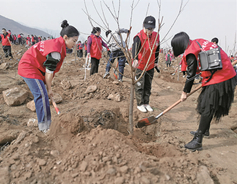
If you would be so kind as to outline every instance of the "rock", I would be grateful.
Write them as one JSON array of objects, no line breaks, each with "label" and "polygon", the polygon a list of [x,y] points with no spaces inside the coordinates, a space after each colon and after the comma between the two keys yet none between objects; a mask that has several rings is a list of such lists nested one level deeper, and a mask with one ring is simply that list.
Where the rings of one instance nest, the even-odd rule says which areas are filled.
[{"label": "rock", "polygon": [[0,69],[5,70],[9,67],[7,63],[3,63],[0,65]]},{"label": "rock", "polygon": [[129,168],[127,167],[129,166],[122,166],[121,168],[120,166],[120,170],[121,172],[126,174],[127,173]]},{"label": "rock", "polygon": [[[53,98],[56,104],[57,104],[61,103],[63,99],[62,98],[58,93],[54,93],[54,94]],[[51,106],[52,104],[51,99],[50,101]]]},{"label": "rock", "polygon": [[47,162],[43,159],[38,159],[38,165],[41,166],[45,166]]},{"label": "rock", "polygon": [[110,167],[107,171],[107,174],[111,175],[115,175],[116,174],[116,170],[113,166],[111,169]]},{"label": "rock", "polygon": [[107,98],[108,100],[112,100],[114,98],[113,94],[110,94]]},{"label": "rock", "polygon": [[79,174],[80,173],[75,173],[73,174],[72,175],[73,179],[74,178],[78,176]]},{"label": "rock", "polygon": [[97,90],[97,86],[95,85],[90,85],[92,86],[88,86],[85,92],[87,94],[95,92]]},{"label": "rock", "polygon": [[34,119],[35,118],[30,118],[27,123],[27,126],[32,127],[34,126],[35,127],[39,126],[38,125],[38,120]]},{"label": "rock", "polygon": [[9,170],[9,168],[7,167],[1,167],[0,170],[0,182],[3,183],[10,183]]},{"label": "rock", "polygon": [[167,174],[165,174],[166,180],[169,181],[170,180],[170,176]]},{"label": "rock", "polygon": [[66,90],[72,88],[72,86],[69,80],[68,82],[65,78],[62,82],[61,80],[61,85],[64,90]]},{"label": "rock", "polygon": [[209,172],[206,166],[200,166],[197,173],[197,183],[200,184],[206,184],[206,183],[210,184],[214,184],[214,182],[210,176]]},{"label": "rock", "polygon": [[25,130],[24,132],[23,130],[19,135],[14,143],[14,145],[19,143],[25,138],[26,134]]},{"label": "rock", "polygon": [[154,175],[158,175],[159,173],[159,169],[157,168],[152,168],[151,170],[150,168],[150,173],[152,173]]},{"label": "rock", "polygon": [[27,108],[34,112],[36,111],[35,104],[34,100],[33,100],[29,102],[28,102],[26,106]]},{"label": "rock", "polygon": [[83,161],[80,166],[80,170],[84,172],[85,171],[86,171],[88,164],[86,161]]},{"label": "rock", "polygon": [[24,103],[28,96],[28,91],[24,90],[26,89],[21,89],[17,87],[15,87],[10,89],[9,89],[2,92],[3,94],[4,99],[7,104],[7,105],[11,106],[15,106],[20,105]]},{"label": "rock", "polygon": [[113,81],[113,84],[118,85],[119,83],[119,81]]},{"label": "rock", "polygon": [[123,177],[119,177],[115,179],[114,183],[117,184],[123,184],[125,180]]},{"label": "rock", "polygon": [[121,100],[120,94],[117,94],[114,99],[115,99],[116,102],[120,102]]},{"label": "rock", "polygon": [[52,150],[50,153],[51,155],[55,157],[59,156],[59,151],[57,150]]}]

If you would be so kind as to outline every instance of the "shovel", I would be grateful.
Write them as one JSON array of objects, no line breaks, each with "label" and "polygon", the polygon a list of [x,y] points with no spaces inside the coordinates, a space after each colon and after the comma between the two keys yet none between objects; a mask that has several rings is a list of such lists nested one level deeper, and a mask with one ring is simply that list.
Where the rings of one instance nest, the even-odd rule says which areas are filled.
[{"label": "shovel", "polygon": [[59,116],[60,112],[57,106],[55,101],[54,101],[53,97],[50,97],[50,98],[55,109],[57,114],[58,114]]},{"label": "shovel", "polygon": [[[142,127],[151,125],[157,123],[157,121],[156,120],[167,112],[169,111],[176,106],[181,102],[182,102],[181,99],[179,100],[175,103],[166,109],[157,116],[156,117],[154,116],[150,116],[150,117],[139,120],[135,127],[138,128],[142,128]],[[188,97],[194,93],[195,92],[199,90],[202,86],[202,85],[199,86],[186,96]]]}]

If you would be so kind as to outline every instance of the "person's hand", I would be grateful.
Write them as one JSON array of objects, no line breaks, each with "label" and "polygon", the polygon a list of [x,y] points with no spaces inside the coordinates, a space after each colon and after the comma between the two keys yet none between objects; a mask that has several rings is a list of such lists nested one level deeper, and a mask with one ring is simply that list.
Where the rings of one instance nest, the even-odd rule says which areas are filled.
[{"label": "person's hand", "polygon": [[49,97],[53,97],[53,91],[52,90],[48,90],[48,95]]},{"label": "person's hand", "polygon": [[91,56],[90,53],[87,53],[87,57],[89,58]]},{"label": "person's hand", "polygon": [[154,67],[157,67],[158,69],[158,63],[156,63],[155,62]]},{"label": "person's hand", "polygon": [[137,68],[138,66],[138,60],[134,60],[132,64],[133,69],[134,68]]},{"label": "person's hand", "polygon": [[181,97],[181,101],[185,101],[187,98],[187,93],[186,92],[182,92]]}]

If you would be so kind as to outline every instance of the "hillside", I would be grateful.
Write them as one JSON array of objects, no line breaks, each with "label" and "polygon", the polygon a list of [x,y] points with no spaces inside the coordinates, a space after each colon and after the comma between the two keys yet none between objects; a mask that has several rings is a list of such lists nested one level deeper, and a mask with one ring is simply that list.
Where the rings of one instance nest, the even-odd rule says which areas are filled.
[{"label": "hillside", "polygon": [[33,34],[34,35],[40,35],[46,37],[50,36],[49,34],[45,32],[38,29],[25,26],[13,20],[12,20],[0,15],[0,28],[3,29],[1,28],[6,28],[8,30],[12,30],[10,31],[14,34],[23,33],[24,35],[25,36],[29,34],[29,35]]}]

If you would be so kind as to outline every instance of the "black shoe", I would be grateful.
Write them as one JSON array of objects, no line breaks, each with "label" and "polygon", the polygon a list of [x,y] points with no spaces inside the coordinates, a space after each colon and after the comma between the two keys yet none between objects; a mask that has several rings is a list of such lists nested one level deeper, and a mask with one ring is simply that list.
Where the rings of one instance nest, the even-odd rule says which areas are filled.
[{"label": "black shoe", "polygon": [[[210,135],[209,128],[208,131],[207,129],[203,135],[207,137]],[[197,134],[197,131],[191,131],[190,134],[195,135],[196,132]]]},{"label": "black shoe", "polygon": [[199,130],[196,134],[195,132],[194,138],[191,140],[193,141],[191,141],[185,145],[186,150],[187,149],[190,149],[191,151],[202,150],[202,143],[203,135]]}]

